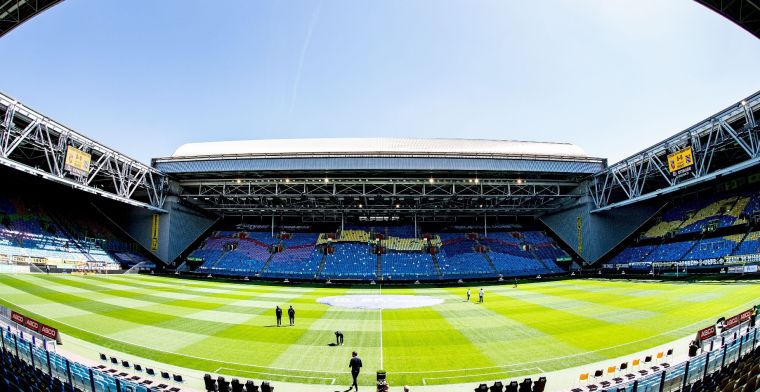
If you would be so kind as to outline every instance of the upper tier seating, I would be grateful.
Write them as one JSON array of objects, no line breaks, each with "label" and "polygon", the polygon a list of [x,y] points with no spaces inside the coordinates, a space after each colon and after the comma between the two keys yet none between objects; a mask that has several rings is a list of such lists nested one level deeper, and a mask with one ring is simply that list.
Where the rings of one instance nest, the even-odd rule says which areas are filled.
[{"label": "upper tier seating", "polygon": [[393,250],[406,251],[420,251],[424,250],[426,242],[422,239],[414,238],[402,238],[390,236],[381,241],[382,246],[387,249]]},{"label": "upper tier seating", "polygon": [[338,241],[345,242],[356,242],[367,243],[370,239],[370,233],[366,231],[360,230],[343,230],[340,234]]}]

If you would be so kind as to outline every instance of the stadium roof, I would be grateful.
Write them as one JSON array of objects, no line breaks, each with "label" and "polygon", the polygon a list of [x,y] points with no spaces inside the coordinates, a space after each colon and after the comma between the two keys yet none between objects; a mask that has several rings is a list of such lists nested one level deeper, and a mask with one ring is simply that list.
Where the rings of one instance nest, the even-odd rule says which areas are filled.
[{"label": "stadium roof", "polygon": [[696,0],[696,1],[735,23],[755,36],[760,39],[760,0]]},{"label": "stadium roof", "polygon": [[154,158],[153,163],[154,167],[166,173],[184,176],[222,175],[226,173],[241,173],[337,171],[346,172],[373,171],[426,171],[461,172],[471,171],[589,174],[597,173],[606,167],[606,160],[590,157],[580,148],[572,144],[499,140],[465,139],[375,138],[337,138],[315,139],[280,139],[186,144],[178,148],[172,157]]},{"label": "stadium roof", "polygon": [[63,0],[5,0],[0,2],[0,38],[21,24],[49,8],[61,2]]},{"label": "stadium roof", "polygon": [[502,140],[394,138],[332,138],[322,139],[313,139],[282,139],[235,141],[185,144],[178,148],[171,158],[178,158],[272,156],[284,157],[291,156],[378,156],[437,156],[441,155],[463,157],[483,156],[522,157],[532,158],[536,157],[566,159],[589,158],[581,148],[572,144],[562,143],[529,142]]}]

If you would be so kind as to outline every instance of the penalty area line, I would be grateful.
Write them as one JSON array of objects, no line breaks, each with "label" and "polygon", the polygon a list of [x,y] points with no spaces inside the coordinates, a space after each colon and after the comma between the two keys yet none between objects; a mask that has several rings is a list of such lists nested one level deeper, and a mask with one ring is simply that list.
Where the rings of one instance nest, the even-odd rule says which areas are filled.
[{"label": "penalty area line", "polygon": [[310,379],[315,380],[321,380],[330,381],[330,385],[334,385],[336,379],[333,377],[327,377],[305,376],[301,376],[289,374],[285,374],[265,372],[251,371],[235,369],[231,368],[219,367],[215,373],[227,371],[232,372],[228,374],[238,374],[242,373],[245,374],[264,375],[281,377],[286,378]]},{"label": "penalty area line", "polygon": [[476,377],[478,378],[483,376],[502,375],[512,372],[518,372],[538,370],[540,374],[544,372],[538,367],[528,367],[530,368],[517,369],[508,371],[496,372],[485,373],[471,374],[455,376],[433,377],[426,377],[422,378],[423,385],[428,385],[426,380],[440,380],[459,379]]}]

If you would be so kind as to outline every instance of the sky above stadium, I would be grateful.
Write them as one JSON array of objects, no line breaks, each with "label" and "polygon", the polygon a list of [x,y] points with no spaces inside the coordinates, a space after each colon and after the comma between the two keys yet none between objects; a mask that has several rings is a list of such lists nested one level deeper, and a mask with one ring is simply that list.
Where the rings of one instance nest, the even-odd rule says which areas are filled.
[{"label": "sky above stadium", "polygon": [[592,0],[527,2],[495,0],[273,1],[134,0],[130,1],[66,0],[0,39],[2,90],[31,107],[107,145],[146,163],[153,157],[169,156],[182,143],[269,138],[342,137],[446,137],[568,142],[581,146],[588,154],[617,161],[678,132],[760,89],[760,42],[738,26],[690,0]]}]

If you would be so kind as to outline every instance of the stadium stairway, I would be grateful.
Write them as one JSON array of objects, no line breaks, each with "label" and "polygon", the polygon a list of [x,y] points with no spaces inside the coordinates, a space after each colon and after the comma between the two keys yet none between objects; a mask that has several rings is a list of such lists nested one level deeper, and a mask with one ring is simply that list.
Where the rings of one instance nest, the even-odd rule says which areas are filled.
[{"label": "stadium stairway", "polygon": [[273,258],[275,254],[276,253],[270,253],[269,257],[267,259],[262,267],[257,273],[256,276],[264,274],[264,272],[268,271],[268,269],[269,265]]},{"label": "stadium stairway", "polygon": [[219,257],[218,259],[211,264],[208,268],[208,269],[213,270],[223,258],[227,255],[228,251],[224,251]]},{"label": "stadium stairway", "polygon": [[499,274],[498,270],[497,269],[493,263],[490,257],[487,253],[488,252],[485,252],[481,253],[486,260],[487,260],[488,264],[495,275],[498,276]]},{"label": "stadium stairway", "polygon": [[52,221],[58,229],[60,229],[69,240],[75,245],[77,250],[84,255],[85,259],[90,262],[96,261],[95,258],[90,255],[90,252],[84,249],[79,240],[69,231],[68,227],[61,222],[54,214],[46,214]]},{"label": "stadium stairway", "polygon": [[553,269],[546,265],[545,261],[538,256],[533,247],[534,246],[530,246],[529,249],[530,252],[533,257],[543,266],[546,271],[553,271],[551,270]]},{"label": "stadium stairway", "polygon": [[324,269],[326,262],[326,255],[323,254],[321,260],[320,259],[320,264],[317,271],[316,276],[317,279],[321,278],[321,275]]},{"label": "stadium stairway", "polygon": [[738,241],[734,247],[731,252],[732,255],[736,254],[736,253],[744,242],[753,231],[753,227],[750,225],[747,230],[742,237],[740,241]]},{"label": "stadium stairway", "polygon": [[434,268],[436,272],[436,276],[440,279],[442,278],[442,275],[436,256],[431,254],[431,257],[433,261]]}]

